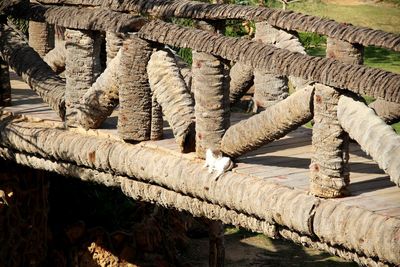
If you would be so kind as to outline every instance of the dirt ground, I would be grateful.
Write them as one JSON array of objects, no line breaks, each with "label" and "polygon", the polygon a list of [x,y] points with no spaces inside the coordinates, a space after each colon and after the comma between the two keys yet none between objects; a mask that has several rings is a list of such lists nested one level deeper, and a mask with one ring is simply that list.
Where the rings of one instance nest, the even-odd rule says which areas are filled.
[{"label": "dirt ground", "polygon": [[[235,227],[227,230],[225,237],[225,245],[226,249],[225,266],[235,266],[239,267],[254,266],[322,266],[357,266],[356,264],[347,262],[323,252],[316,250],[299,246],[291,242],[283,240],[273,240],[263,235],[236,229]],[[191,266],[208,266],[208,238],[201,238],[199,239],[192,239],[186,251],[181,254],[181,262],[189,264]]]}]

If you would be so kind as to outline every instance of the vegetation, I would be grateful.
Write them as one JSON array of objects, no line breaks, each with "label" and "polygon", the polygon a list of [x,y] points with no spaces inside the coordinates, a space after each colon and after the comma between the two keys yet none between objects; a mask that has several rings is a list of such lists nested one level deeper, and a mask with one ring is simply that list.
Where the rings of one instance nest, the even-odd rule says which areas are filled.
[{"label": "vegetation", "polygon": [[[349,23],[359,26],[363,26],[395,33],[400,33],[400,0],[386,1],[378,6],[370,5],[352,5],[354,6],[332,4],[317,0],[311,0],[292,4],[288,7],[293,10],[308,14],[334,19],[338,21]],[[378,68],[396,73],[400,73],[400,53],[377,47],[365,47],[364,54],[364,64],[371,67]],[[299,37],[306,50],[309,55],[325,57],[326,37],[311,33],[299,33]],[[400,122],[392,125],[395,131],[400,135]],[[364,96],[367,103],[371,103],[374,99],[368,96]]]},{"label": "vegetation", "polygon": [[[389,32],[400,33],[400,8],[394,6],[389,4],[370,5],[366,4],[358,5],[350,5],[352,1],[347,1],[348,4],[340,5],[329,3],[333,1],[310,0],[308,1],[301,1],[289,5],[289,9],[307,14],[333,19],[340,22],[346,23],[350,23],[355,25],[367,27],[375,29],[380,29]],[[341,2],[345,3],[347,2],[343,1]]]}]

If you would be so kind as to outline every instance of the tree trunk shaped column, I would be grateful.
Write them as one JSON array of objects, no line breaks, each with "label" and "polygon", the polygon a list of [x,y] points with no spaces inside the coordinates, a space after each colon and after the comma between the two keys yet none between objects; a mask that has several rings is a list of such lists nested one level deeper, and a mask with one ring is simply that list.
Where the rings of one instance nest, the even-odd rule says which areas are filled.
[{"label": "tree trunk shaped column", "polygon": [[363,65],[363,59],[364,49],[362,45],[357,44],[353,44],[340,40],[332,38],[327,38],[326,56],[343,62],[348,64]]},{"label": "tree trunk shaped column", "polygon": [[224,266],[225,255],[224,232],[224,226],[222,222],[220,221],[210,221],[209,226],[209,247],[210,245],[209,251],[210,255],[209,256],[209,266],[214,267],[219,266],[217,267]]},{"label": "tree trunk shaped column", "polygon": [[82,109],[84,114],[88,114],[88,116],[82,117],[80,122],[81,126],[87,129],[92,128],[98,128],[101,124],[113,111],[119,102],[119,95],[118,72],[120,67],[121,51],[114,57],[111,61],[102,74],[98,77],[96,81],[85,94],[82,101],[83,105]]},{"label": "tree trunk shaped column", "polygon": [[9,66],[6,62],[1,59],[0,60],[0,106],[10,106],[11,104],[11,89],[9,71]]},{"label": "tree trunk shaped column", "polygon": [[[278,75],[259,69],[255,69],[254,72],[254,111],[256,111],[260,108],[265,108],[274,104],[278,101],[285,99],[288,95],[289,90],[288,85],[288,80],[286,76]],[[281,41],[280,38],[282,34],[286,34],[288,37],[282,41],[290,40],[291,35],[273,27],[265,22],[260,22],[256,24],[255,40],[267,44],[275,45]]]},{"label": "tree trunk shaped column", "polygon": [[[338,197],[345,193],[345,188],[349,182],[349,171],[348,160],[349,156],[348,147],[348,134],[343,130],[338,121],[337,114],[337,106],[340,94],[333,88],[322,85],[317,85],[314,100],[314,121],[312,142],[314,153],[310,167],[311,172],[310,191],[317,196],[326,197]],[[363,48],[337,39],[328,38],[326,53],[327,57],[339,60],[349,64],[363,64]]]},{"label": "tree trunk shaped column", "polygon": [[120,106],[118,120],[118,133],[124,140],[131,141],[142,141],[150,139],[151,125],[151,111],[152,103],[150,87],[148,80],[147,72],[146,68],[152,52],[152,48],[148,42],[132,34],[124,40],[121,53],[119,78],[120,86],[119,96]]},{"label": "tree trunk shaped column", "polygon": [[54,48],[47,53],[46,54],[43,58],[43,59],[51,68],[54,72],[59,73],[63,72],[65,69],[66,54],[65,41],[64,35],[65,31],[65,28],[63,27],[58,26],[54,26]]},{"label": "tree trunk shaped column", "polygon": [[[255,86],[256,84],[255,93],[255,109],[257,105],[266,106],[272,105],[276,102],[285,98],[288,96],[288,78],[296,90],[297,88],[304,88],[308,83],[308,82],[301,78],[291,76],[287,77],[278,75],[260,70],[255,70]],[[281,29],[276,28],[265,22],[260,22],[256,24],[256,31],[255,40],[263,43],[272,45],[278,48],[284,49],[302,54],[306,54],[305,50],[298,38],[294,35]]]},{"label": "tree trunk shaped column", "polygon": [[54,30],[53,25],[50,25],[46,23],[37,22],[33,21],[29,21],[29,45],[43,58],[50,50],[54,48]]},{"label": "tree trunk shaped column", "polygon": [[220,59],[210,54],[197,52],[193,52],[193,61],[192,72],[193,70],[192,85],[194,90],[195,102],[196,132],[196,152],[198,157],[205,158],[205,151],[209,149],[221,151],[221,141],[225,131],[230,126],[229,97],[229,81],[225,65]]},{"label": "tree trunk shaped column", "polygon": [[161,140],[163,136],[163,117],[162,108],[161,106],[154,95],[152,95],[151,119],[151,125],[150,140]]},{"label": "tree trunk shaped column", "polygon": [[230,83],[229,87],[230,91],[229,99],[232,106],[239,101],[251,87],[254,83],[253,69],[251,66],[243,64],[237,61],[230,69]]},{"label": "tree trunk shaped column", "polygon": [[106,45],[107,63],[107,67],[111,61],[117,54],[119,50],[122,46],[124,38],[125,38],[124,34],[120,33],[110,32],[106,32]]},{"label": "tree trunk shaped column", "polygon": [[64,95],[65,91],[65,84],[63,80],[53,72],[50,68],[28,44],[19,34],[6,25],[0,24],[0,52],[3,58],[8,64],[29,86],[33,90],[55,111],[59,114],[62,119],[65,115]]},{"label": "tree trunk shaped column", "polygon": [[163,122],[162,109],[160,105],[154,96],[152,96],[151,120],[151,128],[150,139],[153,140],[158,140],[162,139],[163,135]]},{"label": "tree trunk shaped column", "polygon": [[372,159],[378,163],[379,167],[383,170],[390,176],[390,180],[400,187],[400,135],[396,134],[393,128],[385,123],[376,115],[374,111],[365,105],[364,102],[359,100],[357,96],[351,97],[342,95],[338,103],[337,114],[339,123],[349,134],[351,138],[357,141],[365,152],[372,157]]},{"label": "tree trunk shaped column", "polygon": [[312,140],[313,154],[310,167],[310,192],[315,195],[328,198],[337,197],[344,195],[347,186],[349,182],[348,153],[348,135],[343,130],[339,123],[337,116],[337,106],[340,95],[338,91],[331,87],[319,84],[315,85],[314,104],[314,120]]},{"label": "tree trunk shaped column", "polygon": [[399,103],[387,101],[383,99],[379,98],[373,102],[369,104],[369,107],[373,109],[380,118],[388,124],[392,124],[400,121],[400,105]]},{"label": "tree trunk shaped column", "polygon": [[65,43],[67,53],[66,58],[66,90],[65,94],[66,110],[66,121],[68,126],[78,126],[81,119],[82,120],[86,120],[84,118],[91,115],[84,112],[81,102],[86,91],[90,88],[100,72],[100,57],[99,57],[101,41],[98,34],[92,31],[67,29],[65,33],[66,45]]},{"label": "tree trunk shaped column", "polygon": [[[214,151],[221,151],[221,144],[223,135],[230,125],[229,78],[229,73],[227,65],[221,59],[210,54],[197,52],[194,51],[192,58],[192,86],[194,94],[195,102],[196,132],[196,153],[198,157],[205,158],[205,153],[208,148]],[[224,242],[224,224],[220,221],[210,221],[209,228],[209,266],[224,266],[225,251]],[[215,32],[221,31],[225,25],[217,23],[213,25],[200,21],[198,26],[204,30]],[[213,3],[224,3],[224,0],[214,0]]]}]

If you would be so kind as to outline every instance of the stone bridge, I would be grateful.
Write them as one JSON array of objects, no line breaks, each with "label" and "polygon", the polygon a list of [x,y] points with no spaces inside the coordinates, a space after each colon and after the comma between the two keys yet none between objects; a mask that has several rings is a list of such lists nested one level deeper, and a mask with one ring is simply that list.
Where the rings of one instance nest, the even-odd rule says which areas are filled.
[{"label": "stone bridge", "polygon": [[[215,248],[211,265],[223,266],[222,223],[236,225],[277,238],[285,238],[304,245],[320,249],[363,265],[380,266],[400,265],[400,136],[387,124],[400,120],[400,75],[363,65],[363,46],[376,46],[400,52],[400,35],[393,34],[293,12],[260,7],[178,0],[38,0],[33,3],[15,0],[1,2],[0,9],[5,14],[29,20],[29,41],[3,16],[0,26],[1,85],[0,158],[36,169],[44,170],[120,188],[129,197],[214,220]],[[327,35],[327,58],[308,56],[296,36],[298,31]],[[235,37],[224,36],[225,20],[235,20],[255,23],[255,36]],[[175,51],[179,48],[191,49],[192,63],[186,63]],[[237,105],[251,98],[253,113],[240,112]],[[367,107],[361,95],[373,96],[376,100]],[[190,26],[183,26],[178,18],[186,20]],[[312,129],[302,126],[312,120]],[[20,78],[8,72],[10,67]]]}]

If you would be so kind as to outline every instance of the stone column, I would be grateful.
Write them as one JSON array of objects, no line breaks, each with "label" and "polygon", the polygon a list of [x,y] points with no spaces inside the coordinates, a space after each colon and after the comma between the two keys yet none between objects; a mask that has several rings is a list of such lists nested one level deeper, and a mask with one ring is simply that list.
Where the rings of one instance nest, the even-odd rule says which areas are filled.
[{"label": "stone column", "polygon": [[334,88],[320,84],[315,85],[314,102],[314,120],[312,140],[313,155],[311,159],[310,172],[310,192],[315,195],[328,198],[338,197],[346,194],[346,187],[349,183],[348,152],[348,135],[344,131],[340,125],[337,116],[337,105],[341,94]]},{"label": "stone column", "polygon": [[66,59],[66,90],[65,94],[66,114],[66,121],[68,126],[78,126],[80,120],[87,114],[83,114],[82,101],[84,95],[96,80],[101,68],[100,63],[100,53],[101,39],[98,33],[92,31],[67,29],[65,33]]},{"label": "stone column", "polygon": [[[205,158],[205,153],[207,149],[221,151],[221,141],[224,134],[230,124],[229,81],[230,83],[227,64],[222,58],[206,53],[193,51],[192,64],[192,89],[194,93],[195,103],[196,131],[196,153],[198,157]],[[204,30],[218,32],[219,25],[214,26],[204,22],[198,22],[198,27]]]},{"label": "stone column", "polygon": [[152,96],[152,100],[151,119],[151,128],[150,139],[153,140],[158,140],[162,139],[163,135],[163,118],[162,109],[160,105],[154,96]]},{"label": "stone column", "polygon": [[[229,73],[227,64],[222,58],[214,56],[210,54],[194,51],[192,59],[192,86],[194,94],[195,102],[196,132],[196,153],[198,157],[205,158],[205,153],[207,149],[220,152],[222,138],[226,130],[230,126]],[[224,266],[225,251],[224,244],[224,227],[221,221],[210,221],[209,230],[209,254],[209,266]],[[199,28],[217,33],[224,30],[224,25],[220,22],[212,25],[204,22],[198,22]],[[217,3],[223,3],[223,1],[213,1]]]},{"label": "stone column", "polygon": [[125,141],[142,141],[150,139],[151,125],[151,113],[152,105],[151,92],[147,74],[147,64],[150,58],[152,51],[150,43],[132,34],[124,40],[121,53],[119,77],[120,86],[119,97],[120,106],[118,118],[118,133]]},{"label": "stone column", "polygon": [[46,23],[31,21],[29,21],[29,45],[43,58],[50,50],[54,48],[54,26]]},{"label": "stone column", "polygon": [[[339,123],[337,116],[337,106],[340,95],[339,91],[334,88],[325,85],[317,84],[315,89],[314,102],[314,120],[312,141],[313,151],[314,152],[311,163],[310,168],[311,173],[310,178],[310,192],[315,195],[328,198],[337,197],[347,194],[346,186],[349,184],[349,176],[350,174],[348,162],[349,158],[349,139],[348,135],[342,128]],[[328,38],[327,42],[326,57],[336,59],[348,64],[363,64],[363,47],[332,38]]]}]

